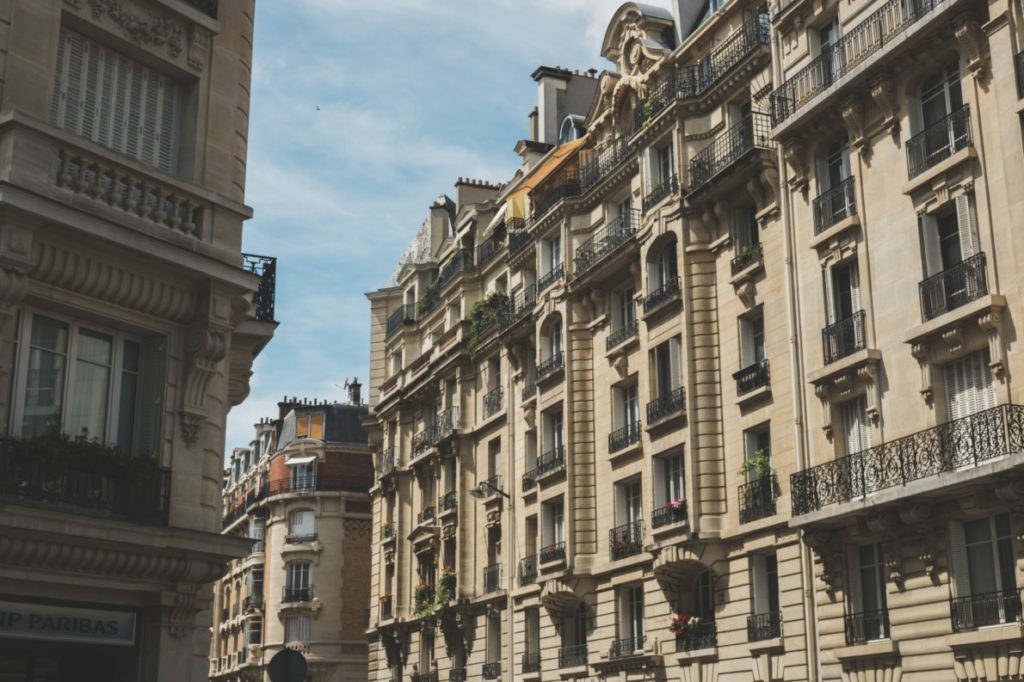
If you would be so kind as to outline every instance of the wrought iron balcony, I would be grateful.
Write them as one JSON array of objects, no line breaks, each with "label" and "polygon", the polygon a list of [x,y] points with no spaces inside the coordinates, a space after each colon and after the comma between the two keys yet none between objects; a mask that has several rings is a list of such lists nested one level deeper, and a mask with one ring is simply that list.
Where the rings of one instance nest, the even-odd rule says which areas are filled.
[{"label": "wrought iron balcony", "polygon": [[585,194],[613,172],[626,161],[634,156],[635,149],[624,140],[619,139],[614,141],[595,158],[579,168],[580,195]]},{"label": "wrought iron balcony", "polygon": [[312,495],[320,491],[349,491],[366,493],[369,484],[366,475],[328,474],[317,474],[297,475],[293,472],[292,476],[269,480],[268,495],[290,494],[303,495]]},{"label": "wrought iron balcony", "polygon": [[304,533],[302,534],[290,534],[285,537],[285,544],[306,544],[314,542],[318,540],[318,533]]},{"label": "wrought iron balcony", "polygon": [[535,221],[539,219],[560,201],[567,198],[579,196],[581,188],[577,168],[570,165],[550,176],[543,181],[541,185],[530,193],[532,209],[532,216]]},{"label": "wrought iron balcony", "polygon": [[643,300],[643,309],[645,314],[659,308],[669,302],[678,298],[681,290],[679,277],[668,279],[660,288],[649,293]]},{"label": "wrought iron balcony", "polygon": [[538,575],[537,566],[537,555],[530,555],[520,560],[518,575],[519,585],[524,586],[534,583]]},{"label": "wrought iron balcony", "polygon": [[564,365],[564,355],[562,351],[559,351],[537,365],[537,379],[540,380],[545,378],[559,370],[563,369]]},{"label": "wrought iron balcony", "polygon": [[865,320],[865,313],[862,309],[849,317],[827,326],[822,330],[823,349],[826,364],[834,362],[866,347]]},{"label": "wrought iron balcony", "polygon": [[506,219],[508,250],[510,256],[517,254],[533,243],[533,238],[530,232],[530,224],[522,218],[511,218]]},{"label": "wrought iron balcony", "polygon": [[498,679],[501,675],[501,661],[495,662],[485,662],[482,667],[482,673],[483,679]]},{"label": "wrought iron balcony", "polygon": [[558,658],[560,669],[583,666],[587,666],[588,660],[587,644],[576,645],[560,648]]},{"label": "wrought iron balcony", "polygon": [[499,387],[492,390],[485,395],[483,399],[483,416],[485,419],[497,413],[502,409],[503,400],[503,389]]},{"label": "wrought iron balcony", "polygon": [[928,169],[949,158],[958,151],[972,144],[969,104],[964,106],[907,140],[906,147],[909,178],[913,179]]},{"label": "wrought iron balcony", "polygon": [[457,509],[457,491],[453,490],[449,490],[442,495],[439,501],[439,506],[442,512],[451,511]]},{"label": "wrought iron balcony", "polygon": [[423,507],[417,516],[417,524],[423,524],[432,521],[435,517],[435,508],[431,504]]},{"label": "wrought iron balcony", "polygon": [[739,517],[741,523],[747,523],[776,515],[776,500],[778,496],[778,483],[776,474],[771,474],[739,486],[738,494],[739,500]]},{"label": "wrought iron balcony", "polygon": [[613,561],[638,554],[643,550],[643,544],[644,524],[642,518],[638,520],[624,524],[610,530],[610,554]]},{"label": "wrought iron balcony", "polygon": [[476,249],[476,259],[477,267],[481,268],[489,262],[505,249],[506,243],[506,232],[503,224],[494,230],[491,236],[482,242]]},{"label": "wrought iron balcony", "polygon": [[817,235],[847,218],[856,214],[855,183],[855,178],[852,175],[834,187],[823,192],[813,200],[814,224],[814,233]]},{"label": "wrought iron balcony", "polygon": [[563,263],[560,263],[551,269],[541,277],[537,284],[538,291],[543,291],[554,284],[555,282],[563,280],[565,275],[565,268]]},{"label": "wrought iron balcony", "polygon": [[452,668],[449,674],[449,682],[466,682],[467,678],[467,673],[465,668]]},{"label": "wrought iron balcony", "polygon": [[674,174],[669,177],[661,181],[654,182],[650,191],[644,197],[642,202],[643,210],[646,213],[666,198],[678,192],[679,190],[679,184],[677,176]]},{"label": "wrought iron balcony", "polygon": [[641,213],[634,209],[620,215],[595,232],[593,236],[578,247],[575,252],[575,276],[580,277],[599,263],[607,256],[614,252],[617,248],[634,237],[641,221]]},{"label": "wrought iron balcony", "polygon": [[386,324],[386,336],[389,337],[398,331],[403,325],[415,323],[416,319],[416,306],[413,304],[403,304],[393,313],[389,317]]},{"label": "wrought iron balcony", "polygon": [[[170,470],[161,467],[156,458],[124,452],[91,441],[54,436],[41,436],[32,438],[0,438],[0,497],[9,502],[24,501],[42,503],[57,509],[84,511],[144,524],[167,525],[170,491]],[[244,507],[239,505],[236,520],[244,513]]]},{"label": "wrought iron balcony", "polygon": [[541,658],[539,652],[530,652],[522,654],[521,665],[521,670],[523,674],[540,672],[541,664]]},{"label": "wrought iron balcony", "polygon": [[187,5],[189,5],[212,18],[217,19],[218,13],[219,0],[184,0]]},{"label": "wrought iron balcony", "polygon": [[644,636],[636,636],[613,640],[609,652],[609,658],[619,658],[637,655],[643,653],[643,649],[646,639]]},{"label": "wrought iron balcony", "polygon": [[988,294],[986,267],[986,257],[984,252],[979,252],[958,264],[924,280],[919,285],[923,321],[928,321]]},{"label": "wrought iron balcony", "polygon": [[870,611],[848,614],[845,618],[845,637],[847,645],[861,644],[869,641],[885,639],[889,637],[889,622],[888,611],[883,609],[878,611]]},{"label": "wrought iron balcony", "polygon": [[452,256],[445,261],[440,268],[437,277],[431,286],[431,289],[436,291],[450,282],[460,273],[470,271],[474,269],[473,250],[466,248],[462,248],[455,251]]},{"label": "wrought iron balcony", "polygon": [[412,676],[413,682],[438,682],[437,674],[433,672],[428,672],[426,673],[420,673]]},{"label": "wrought iron balcony", "polygon": [[756,149],[774,149],[774,144],[771,138],[771,122],[768,114],[753,112],[720,135],[691,159],[689,168],[690,176],[688,195],[692,195],[706,186],[714,178],[734,165]]},{"label": "wrought iron balcony", "polygon": [[243,615],[263,610],[264,604],[262,595],[249,595],[243,599],[242,608]]},{"label": "wrought iron balcony", "polygon": [[683,652],[713,647],[717,645],[717,627],[715,621],[709,620],[703,620],[694,625],[689,625],[683,634],[677,634],[675,642],[675,648],[676,652]]},{"label": "wrought iron balcony", "polygon": [[540,563],[544,564],[559,561],[565,561],[566,557],[566,542],[560,541],[547,545],[540,550],[539,557]]},{"label": "wrought iron balcony", "polygon": [[524,473],[521,480],[522,492],[525,493],[535,488],[537,483],[537,477],[536,468],[532,468]]},{"label": "wrought iron balcony", "polygon": [[493,564],[483,569],[483,592],[487,594],[498,591],[503,587],[501,583],[502,575],[502,569],[501,564]]},{"label": "wrought iron balcony", "polygon": [[282,596],[282,603],[289,603],[310,602],[313,598],[313,586],[287,586],[283,587]]},{"label": "wrought iron balcony", "polygon": [[731,271],[734,276],[756,263],[763,262],[763,245],[759,242],[752,244],[745,244],[738,247],[735,255],[731,262]]},{"label": "wrought iron balcony", "polygon": [[626,425],[610,433],[608,439],[608,449],[609,453],[613,453],[623,449],[640,441],[642,432],[642,423],[638,420]]},{"label": "wrought iron balcony", "polygon": [[521,289],[514,294],[509,301],[508,314],[502,318],[502,329],[507,330],[522,320],[527,318],[531,314],[536,303],[537,286],[534,283]]},{"label": "wrought iron balcony", "polygon": [[844,35],[802,69],[789,78],[771,94],[774,125],[779,125],[818,95],[824,92],[873,55],[889,45],[903,39],[906,29],[942,4],[942,0],[891,0],[853,28],[844,31]]},{"label": "wrought iron balcony", "polygon": [[559,445],[544,453],[537,459],[536,474],[537,478],[565,469],[565,451],[564,446]]},{"label": "wrought iron balcony", "polygon": [[782,636],[782,621],[781,612],[775,611],[760,614],[756,614],[748,616],[747,623],[747,634],[749,642],[754,642],[777,638]]},{"label": "wrought iron balcony", "polygon": [[393,616],[393,599],[391,595],[385,595],[380,598],[379,610],[379,616],[380,620],[390,620]]},{"label": "wrought iron balcony", "polygon": [[252,313],[255,320],[273,322],[275,313],[276,273],[276,258],[243,253],[243,266],[246,271],[260,278],[253,302]]},{"label": "wrought iron balcony", "polygon": [[658,528],[687,520],[687,513],[688,511],[686,502],[683,501],[677,504],[670,502],[653,510],[651,518],[651,524],[652,528]]},{"label": "wrought iron balcony", "polygon": [[629,339],[637,336],[639,329],[639,325],[638,321],[635,317],[629,320],[622,326],[610,333],[606,341],[606,351],[609,351]]},{"label": "wrought iron balcony", "polygon": [[976,466],[1004,455],[1024,452],[1024,406],[1005,404],[855,453],[796,473],[791,476],[791,491],[794,515],[806,514],[832,504],[845,502],[942,473]]},{"label": "wrought iron balcony", "polygon": [[379,461],[380,465],[379,472],[379,477],[384,477],[393,471],[395,467],[395,449],[393,445],[391,447],[384,449],[381,453]]},{"label": "wrought iron balcony", "polygon": [[647,421],[649,426],[675,415],[683,413],[685,409],[685,391],[684,387],[678,387],[667,394],[659,397],[647,404]]},{"label": "wrought iron balcony", "polygon": [[1018,622],[1021,615],[1021,598],[1017,589],[1013,589],[954,598],[950,599],[952,625],[954,633],[986,626]]},{"label": "wrought iron balcony", "polygon": [[743,395],[763,386],[770,385],[770,380],[769,361],[766,359],[748,366],[734,373],[732,378],[736,381],[737,395]]}]

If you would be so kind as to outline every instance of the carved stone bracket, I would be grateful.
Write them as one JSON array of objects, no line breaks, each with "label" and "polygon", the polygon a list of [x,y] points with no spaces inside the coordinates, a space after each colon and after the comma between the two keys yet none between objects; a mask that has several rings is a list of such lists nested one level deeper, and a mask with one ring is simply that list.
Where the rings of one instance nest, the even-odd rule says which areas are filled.
[{"label": "carved stone bracket", "polygon": [[174,593],[169,593],[171,603],[166,626],[169,633],[176,638],[182,638],[189,634],[195,626],[194,617],[198,609],[196,608],[197,586],[192,583],[183,583],[179,582]]},{"label": "carved stone bracket", "polygon": [[978,81],[985,81],[988,74],[988,58],[985,47],[985,40],[980,23],[973,12],[965,12],[956,17],[953,22],[954,34],[960,49],[960,53],[964,56],[968,69]]},{"label": "carved stone bracket", "polygon": [[185,348],[188,357],[181,417],[182,436],[189,445],[195,444],[206,416],[205,401],[209,382],[217,372],[218,365],[225,357],[227,348],[226,335],[222,330],[207,327],[193,329],[187,336]]},{"label": "carved stone bracket", "polygon": [[1002,332],[1003,308],[993,308],[989,313],[982,315],[978,318],[978,325],[985,334],[988,342],[990,366],[994,376],[1001,379],[1005,374],[1004,353],[1004,342]]},{"label": "carved stone bracket", "polygon": [[621,379],[625,379],[629,374],[628,354],[624,352],[617,352],[611,360],[612,367],[614,368]]},{"label": "carved stone bracket", "polygon": [[869,362],[858,369],[858,377],[865,388],[866,398],[866,412],[871,422],[877,426],[880,420],[880,406],[881,402],[880,395],[881,390],[878,378],[879,369],[878,362]]},{"label": "carved stone bracket", "polygon": [[817,553],[822,565],[822,579],[826,593],[832,598],[840,585],[843,565],[841,548],[836,542],[834,534],[824,530],[805,532],[804,538],[805,543]]},{"label": "carved stone bracket", "polygon": [[931,403],[933,395],[931,381],[931,367],[928,361],[929,355],[929,347],[927,343],[923,342],[913,343],[911,349],[912,355],[917,359],[919,366],[921,381],[921,388],[918,390],[928,405]]},{"label": "carved stone bracket", "polygon": [[882,124],[883,128],[888,129],[893,136],[899,132],[899,112],[895,97],[895,89],[891,77],[886,73],[881,73],[870,80],[869,85],[872,98],[883,117]]},{"label": "carved stone bracket", "polygon": [[833,435],[831,413],[831,403],[829,393],[829,387],[825,384],[817,384],[814,389],[817,397],[818,397],[822,412],[822,429],[827,439],[831,441]]},{"label": "carved stone bracket", "polygon": [[783,142],[783,148],[784,158],[793,170],[793,174],[789,181],[792,188],[800,190],[802,192],[806,192],[809,186],[807,160],[806,155],[806,149],[803,141],[797,138]]},{"label": "carved stone bracket", "polygon": [[864,153],[868,145],[868,141],[865,135],[864,104],[859,94],[853,94],[846,97],[840,104],[841,113],[849,135],[851,147]]},{"label": "carved stone bracket", "polygon": [[187,61],[190,67],[196,70],[202,70],[205,64],[206,59],[210,49],[211,39],[210,32],[194,23],[189,25],[189,43]]}]

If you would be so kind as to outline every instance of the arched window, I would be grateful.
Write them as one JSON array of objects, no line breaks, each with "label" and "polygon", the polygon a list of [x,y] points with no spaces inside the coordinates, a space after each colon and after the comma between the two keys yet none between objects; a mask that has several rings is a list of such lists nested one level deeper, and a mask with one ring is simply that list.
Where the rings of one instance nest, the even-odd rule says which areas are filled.
[{"label": "arched window", "polygon": [[652,293],[664,290],[670,286],[676,286],[678,282],[677,240],[674,234],[670,234],[662,243],[651,250],[648,260],[648,292]]},{"label": "arched window", "polygon": [[550,359],[560,354],[563,350],[562,339],[562,324],[561,317],[557,315],[545,325],[542,332],[541,341],[541,349],[542,361]]},{"label": "arched window", "polygon": [[585,130],[583,126],[584,117],[570,114],[564,118],[561,124],[559,132],[559,144],[563,144],[577,139],[581,137],[585,134]]}]

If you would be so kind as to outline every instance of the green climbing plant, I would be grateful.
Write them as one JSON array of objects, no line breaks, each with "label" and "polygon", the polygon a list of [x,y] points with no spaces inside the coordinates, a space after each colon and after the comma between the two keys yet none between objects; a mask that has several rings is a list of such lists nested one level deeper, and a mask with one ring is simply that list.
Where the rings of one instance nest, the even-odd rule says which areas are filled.
[{"label": "green climbing plant", "polygon": [[755,451],[754,455],[746,459],[740,468],[739,473],[744,476],[752,472],[758,480],[770,476],[772,472],[770,456],[766,449],[762,448]]}]

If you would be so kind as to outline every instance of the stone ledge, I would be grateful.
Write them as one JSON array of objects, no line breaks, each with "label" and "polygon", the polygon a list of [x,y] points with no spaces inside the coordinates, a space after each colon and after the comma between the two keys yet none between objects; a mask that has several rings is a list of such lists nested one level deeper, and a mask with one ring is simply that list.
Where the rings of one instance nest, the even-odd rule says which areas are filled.
[{"label": "stone ledge", "polygon": [[976,300],[942,314],[924,323],[910,328],[902,340],[906,343],[911,344],[936,334],[948,327],[961,323],[966,320],[982,314],[992,308],[1004,309],[1007,305],[1006,296],[991,293]]},{"label": "stone ledge", "polygon": [[844,232],[860,226],[859,215],[854,214],[845,218],[834,225],[827,228],[812,238],[809,243],[810,247],[817,249],[828,244],[832,239],[840,237]]},{"label": "stone ledge", "polygon": [[837,659],[841,662],[866,658],[873,658],[897,655],[899,651],[898,643],[891,640],[884,640],[880,641],[851,645],[835,649],[834,653]]},{"label": "stone ledge", "polygon": [[996,626],[984,627],[972,631],[949,634],[944,639],[944,643],[951,648],[974,646],[987,646],[1005,642],[1013,642],[1020,643],[1024,637],[1024,625],[1017,623],[1011,623]]},{"label": "stone ledge", "polygon": [[972,144],[952,154],[953,155],[905,183],[902,189],[903,194],[910,195],[923,188],[930,185],[931,181],[940,176],[944,175],[969,160],[977,158],[976,148]]},{"label": "stone ledge", "polygon": [[784,641],[781,636],[759,641],[749,643],[749,649],[752,654],[760,654],[775,651],[780,651],[784,649]]},{"label": "stone ledge", "polygon": [[880,362],[882,357],[881,351],[873,348],[866,348],[827,364],[823,367],[808,373],[808,381],[813,384],[871,362]]}]

